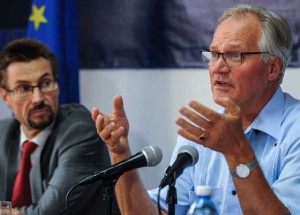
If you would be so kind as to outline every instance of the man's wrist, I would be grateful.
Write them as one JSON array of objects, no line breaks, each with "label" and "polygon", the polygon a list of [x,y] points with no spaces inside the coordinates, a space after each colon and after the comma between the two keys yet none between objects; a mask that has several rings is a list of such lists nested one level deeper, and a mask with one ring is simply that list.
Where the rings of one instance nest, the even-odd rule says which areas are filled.
[{"label": "man's wrist", "polygon": [[252,171],[257,167],[258,167],[258,162],[256,158],[254,158],[251,162],[247,163],[242,163],[236,166],[237,167],[233,169],[229,169],[232,176],[235,177],[244,179],[245,178],[249,177]]}]

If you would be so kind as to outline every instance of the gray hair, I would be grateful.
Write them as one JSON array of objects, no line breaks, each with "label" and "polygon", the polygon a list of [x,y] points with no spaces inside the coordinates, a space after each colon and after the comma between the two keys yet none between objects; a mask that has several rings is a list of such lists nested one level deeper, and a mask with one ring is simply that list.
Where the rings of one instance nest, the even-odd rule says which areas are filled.
[{"label": "gray hair", "polygon": [[[288,24],[282,17],[278,15],[273,12],[261,7],[251,5],[243,4],[239,4],[225,11],[218,21],[218,25],[225,20],[230,17],[237,17],[239,18],[248,14],[252,14],[256,16],[261,22],[262,26],[262,34],[260,40],[258,44],[262,52],[267,52],[281,59],[282,63],[281,71],[277,81],[281,84],[284,76],[285,70],[287,66],[291,59],[291,53],[293,41],[292,40],[292,33],[290,28]],[[270,55],[263,55],[263,59],[266,61],[270,60]]]}]

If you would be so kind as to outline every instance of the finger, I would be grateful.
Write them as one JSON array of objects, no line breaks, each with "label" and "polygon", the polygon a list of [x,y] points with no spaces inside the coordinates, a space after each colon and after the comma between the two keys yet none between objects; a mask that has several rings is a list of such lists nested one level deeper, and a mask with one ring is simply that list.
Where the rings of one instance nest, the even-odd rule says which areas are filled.
[{"label": "finger", "polygon": [[197,138],[202,134],[206,131],[205,130],[199,127],[197,127],[193,125],[185,120],[181,118],[179,118],[176,120],[176,124],[180,126],[180,127],[196,137]]},{"label": "finger", "polygon": [[120,147],[120,144],[125,144],[127,143],[126,140],[123,135],[125,130],[123,127],[119,127],[118,129],[113,129],[113,127],[108,126],[108,127],[104,129],[101,133],[102,139],[105,143],[110,149],[110,151],[114,151],[112,150],[117,149]]},{"label": "finger", "polygon": [[226,109],[227,113],[230,113],[228,114],[239,116],[240,114],[240,107],[230,99],[227,97],[218,97],[214,98],[215,101]]},{"label": "finger", "polygon": [[114,135],[116,124],[113,122],[112,122],[107,125],[99,132],[98,133],[102,139],[102,140],[106,142],[107,140],[111,138],[112,135]]},{"label": "finger", "polygon": [[[92,111],[92,118],[95,122],[96,121],[98,116],[101,115],[108,119],[110,116],[106,115],[103,114],[99,109],[100,108],[93,107],[91,113]],[[108,120],[109,122],[113,120]]]},{"label": "finger", "polygon": [[205,142],[204,140],[200,140],[199,138],[185,130],[181,128],[180,127],[177,131],[178,134],[187,139],[193,142],[198,143],[204,146],[205,146]]},{"label": "finger", "polygon": [[98,115],[95,122],[96,127],[98,135],[99,134],[100,136],[100,134],[104,128],[105,126],[104,120],[104,116],[102,115]]},{"label": "finger", "polygon": [[205,119],[200,115],[199,115],[192,111],[184,107],[180,108],[179,112],[190,120],[197,125],[203,128],[208,129],[209,125],[210,127],[210,122],[206,119]]},{"label": "finger", "polygon": [[211,121],[215,121],[219,119],[220,118],[220,114],[207,107],[196,101],[193,100],[189,102],[189,106],[194,110],[200,114],[207,119]]},{"label": "finger", "polygon": [[106,142],[110,144],[110,147],[112,147],[112,146],[117,144],[121,141],[121,137],[123,136],[125,129],[122,127],[117,128],[119,129],[114,129],[110,134],[109,140],[108,138],[106,141]]},{"label": "finger", "polygon": [[125,117],[126,117],[125,109],[124,108],[123,104],[123,100],[121,96],[122,95],[116,95],[114,96],[113,107],[113,115],[120,117],[120,116]]},{"label": "finger", "polygon": [[98,116],[100,111],[99,110],[98,108],[94,107],[93,107],[91,111],[92,115],[92,118],[95,122],[97,118],[97,116]]},{"label": "finger", "polygon": [[102,115],[101,113],[97,116],[95,124],[97,129],[98,134],[108,125],[112,122],[114,122],[114,121],[110,119],[110,116]]},{"label": "finger", "polygon": [[116,128],[116,124],[113,122],[111,122],[100,131],[99,134],[103,141],[104,140],[106,142],[117,142],[117,140],[119,140],[124,133],[125,129],[122,126],[117,129]]}]

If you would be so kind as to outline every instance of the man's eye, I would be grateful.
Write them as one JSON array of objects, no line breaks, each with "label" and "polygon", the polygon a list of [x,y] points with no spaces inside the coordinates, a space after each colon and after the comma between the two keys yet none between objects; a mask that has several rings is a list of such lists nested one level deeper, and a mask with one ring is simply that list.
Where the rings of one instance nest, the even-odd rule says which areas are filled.
[{"label": "man's eye", "polygon": [[49,86],[51,83],[51,81],[47,80],[42,82],[38,85],[42,88],[45,88]]},{"label": "man's eye", "polygon": [[18,86],[15,90],[18,92],[27,92],[31,91],[31,86],[29,85],[20,85],[22,86]]},{"label": "man's eye", "polygon": [[232,60],[233,59],[240,59],[241,57],[241,53],[237,52],[235,52],[231,53]]},{"label": "man's eye", "polygon": [[211,52],[211,55],[212,59],[218,59],[219,54],[216,52]]}]

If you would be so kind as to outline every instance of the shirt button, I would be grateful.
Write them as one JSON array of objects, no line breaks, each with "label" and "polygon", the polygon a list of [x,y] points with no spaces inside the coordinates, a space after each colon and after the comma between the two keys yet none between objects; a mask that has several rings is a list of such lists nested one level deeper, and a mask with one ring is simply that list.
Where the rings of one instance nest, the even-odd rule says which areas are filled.
[{"label": "shirt button", "polygon": [[235,196],[237,193],[234,189],[232,192],[232,196],[233,194]]}]

